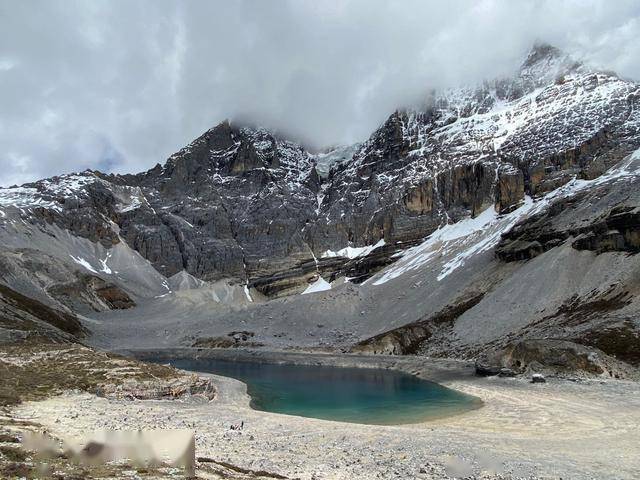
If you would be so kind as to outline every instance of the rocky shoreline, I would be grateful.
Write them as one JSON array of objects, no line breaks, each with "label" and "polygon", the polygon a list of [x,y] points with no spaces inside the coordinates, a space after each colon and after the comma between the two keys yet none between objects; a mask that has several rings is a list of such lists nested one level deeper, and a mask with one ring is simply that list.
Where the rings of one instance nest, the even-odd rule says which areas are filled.
[{"label": "rocky shoreline", "polygon": [[[333,422],[257,411],[250,408],[245,385],[239,381],[213,375],[206,376],[215,384],[216,398],[209,403],[197,398],[177,400],[131,400],[120,398],[101,398],[89,393],[70,392],[39,402],[27,402],[12,409],[12,415],[21,421],[38,422],[55,434],[73,436],[100,429],[172,428],[192,428],[196,433],[197,457],[235,466],[248,472],[265,472],[285,478],[318,479],[418,478],[433,479],[462,477],[483,479],[532,478],[601,478],[632,479],[640,467],[637,445],[640,441],[640,384],[622,380],[601,380],[549,378],[546,384],[531,384],[527,378],[475,377],[472,363],[421,358],[259,351],[175,349],[163,352],[166,358],[204,357],[266,362],[392,368],[415,374],[482,399],[483,407],[469,412],[420,424],[384,427]],[[160,350],[135,351],[136,358],[159,358]],[[198,473],[203,478],[220,478],[206,473],[208,463],[200,461]],[[244,429],[237,431],[229,427],[244,421]],[[268,478],[252,474],[230,478]]]},{"label": "rocky shoreline", "polygon": [[177,359],[191,359],[206,358],[232,361],[237,362],[255,362],[277,364],[330,366],[341,367],[394,369],[403,372],[415,375],[425,379],[437,382],[462,380],[471,381],[476,378],[474,362],[452,359],[438,359],[414,356],[376,355],[352,354],[304,351],[283,351],[259,349],[191,348],[183,347],[159,349],[137,349],[115,350],[119,354],[135,358],[143,361],[159,361]]}]

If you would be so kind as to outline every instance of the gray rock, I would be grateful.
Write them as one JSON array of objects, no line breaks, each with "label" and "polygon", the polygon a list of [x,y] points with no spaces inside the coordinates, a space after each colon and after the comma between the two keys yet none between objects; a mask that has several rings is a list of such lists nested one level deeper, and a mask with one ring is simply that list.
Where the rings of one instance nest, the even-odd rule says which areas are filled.
[{"label": "gray rock", "polygon": [[[363,145],[341,148],[330,154],[313,155],[299,145],[263,129],[245,127],[224,121],[169,158],[165,164],[135,175],[109,175],[88,171],[73,177],[55,177],[25,186],[34,190],[34,207],[26,210],[30,222],[52,223],[106,247],[125,241],[167,278],[184,270],[202,281],[231,277],[249,283],[268,297],[298,293],[316,270],[316,262],[326,250],[369,245],[384,239],[388,246],[362,262],[330,262],[318,266],[323,277],[345,275],[362,281],[392,261],[395,249],[415,244],[444,223],[475,215],[492,206],[503,213],[518,207],[526,194],[536,196],[564,184],[576,175],[592,179],[640,145],[637,84],[580,65],[556,49],[536,46],[513,78],[487,82],[476,88],[435,93],[423,111],[397,110]],[[637,213],[614,212],[605,222],[608,234],[582,232],[574,245],[580,249],[637,251]],[[515,230],[496,252],[505,261],[531,259],[576,233],[564,231],[544,236],[528,228]],[[503,129],[517,109],[519,127],[508,135]],[[497,102],[514,102],[491,117],[477,117],[493,111]],[[583,91],[580,108],[574,108],[575,90]],[[323,178],[315,168],[318,162],[322,163]],[[535,103],[528,98],[536,91]],[[600,232],[599,223],[591,229]]]},{"label": "gray rock", "polygon": [[476,370],[479,374],[490,375],[511,376],[520,373],[530,373],[534,376],[543,372],[558,375],[570,375],[574,374],[615,376],[622,379],[628,375],[628,366],[595,348],[564,340],[548,339],[526,339],[516,341],[503,348],[486,352],[479,357],[476,363]]},{"label": "gray rock", "polygon": [[536,373],[532,375],[531,379],[531,383],[546,383],[546,379],[545,378],[542,374]]}]

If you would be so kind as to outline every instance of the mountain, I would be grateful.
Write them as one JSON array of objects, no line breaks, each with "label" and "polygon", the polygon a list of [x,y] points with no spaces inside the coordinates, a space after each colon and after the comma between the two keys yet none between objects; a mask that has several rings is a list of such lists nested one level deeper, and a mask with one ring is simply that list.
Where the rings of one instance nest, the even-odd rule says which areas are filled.
[{"label": "mountain", "polygon": [[515,74],[473,87],[430,92],[424,109],[395,111],[364,143],[333,148],[318,155],[269,131],[225,121],[206,132],[162,164],[136,175],[110,175],[95,171],[70,174],[0,190],[0,281],[16,292],[55,310],[84,317],[94,343],[107,345],[186,344],[251,330],[253,343],[282,347],[355,349],[359,351],[469,356],[524,338],[553,337],[595,347],[638,363],[637,283],[640,242],[637,164],[640,160],[640,85],[611,73],[596,70],[545,44],[535,45]]}]

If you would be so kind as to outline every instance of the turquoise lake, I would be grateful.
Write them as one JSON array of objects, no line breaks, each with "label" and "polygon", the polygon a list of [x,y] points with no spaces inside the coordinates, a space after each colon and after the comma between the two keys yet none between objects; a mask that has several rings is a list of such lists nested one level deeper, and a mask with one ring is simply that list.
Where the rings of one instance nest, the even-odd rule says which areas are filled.
[{"label": "turquoise lake", "polygon": [[251,407],[255,410],[344,422],[380,425],[392,425],[422,422],[478,408],[481,404],[479,399],[405,373],[391,370],[318,366],[282,365],[247,362],[236,362],[213,359],[177,359],[170,362],[173,366],[187,370],[211,373],[240,380],[246,384],[251,400]]}]

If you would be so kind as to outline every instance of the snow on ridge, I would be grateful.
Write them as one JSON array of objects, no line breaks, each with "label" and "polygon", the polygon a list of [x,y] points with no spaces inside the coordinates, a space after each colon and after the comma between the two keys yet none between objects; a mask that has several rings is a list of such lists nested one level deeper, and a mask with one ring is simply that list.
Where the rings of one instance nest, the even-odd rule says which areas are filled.
[{"label": "snow on ridge", "polygon": [[84,188],[88,185],[100,180],[92,173],[88,172],[78,173],[66,174],[15,187],[0,188],[0,206],[7,207],[14,207],[20,209],[37,208],[35,207],[45,208],[61,212],[62,208],[58,201],[58,197],[74,197],[78,198]]},{"label": "snow on ridge", "polygon": [[532,82],[539,85],[553,81],[560,75],[577,72],[589,71],[582,63],[578,62],[570,55],[565,53],[550,45],[536,45],[532,50],[518,72],[518,76],[524,80]]},{"label": "snow on ridge", "polygon": [[72,196],[77,195],[78,191],[82,189],[86,186],[100,180],[91,172],[83,172],[81,173],[76,173],[66,174],[38,181],[37,184],[42,187],[45,192],[65,196]]},{"label": "snow on ridge", "polygon": [[[555,122],[575,122],[566,112],[581,111],[581,115],[594,115],[607,104],[611,98],[622,97],[633,88],[629,83],[608,75],[588,73],[566,77],[564,83],[559,84],[553,83],[538,87],[521,97],[511,101],[504,100],[496,101],[493,106],[484,113],[476,113],[468,117],[458,117],[456,121],[439,128],[433,133],[456,150],[459,144],[464,145],[474,139],[491,139],[494,151],[500,149],[509,138],[530,128]],[[576,129],[574,135],[586,139],[596,133],[602,125],[596,122],[592,125],[575,125]],[[590,81],[593,77],[596,82],[594,86]],[[546,147],[553,148],[554,144]]]},{"label": "snow on ridge", "polygon": [[61,211],[61,208],[56,201],[44,200],[36,188],[30,187],[11,187],[0,189],[0,205],[4,207],[26,208],[39,207],[49,208]]},{"label": "snow on ridge", "polygon": [[330,290],[331,288],[331,284],[325,280],[321,275],[317,280],[309,285],[302,293],[302,295],[307,294]]},{"label": "snow on ridge", "polygon": [[[412,161],[399,164],[383,172],[374,171],[380,192],[400,179],[407,179],[415,183],[434,176],[444,168],[449,168],[454,164],[469,164],[502,151],[516,157],[531,156],[548,156],[590,139],[609,123],[624,125],[628,128],[638,117],[625,119],[624,100],[640,91],[638,85],[610,74],[577,66],[560,53],[545,55],[522,70],[520,74],[505,80],[509,88],[523,87],[523,93],[516,96],[505,93],[503,80],[481,86],[446,89],[435,94],[434,101],[436,115],[425,117],[423,111],[405,110],[406,117],[400,117],[403,141],[409,148],[407,155]],[[339,178],[351,195],[367,177],[358,178],[358,170],[379,155],[379,136],[385,132],[380,128],[367,141],[346,170],[339,173]]]},{"label": "snow on ridge", "polygon": [[362,247],[353,247],[349,246],[341,249],[337,251],[328,250],[324,252],[321,256],[321,258],[344,257],[351,259],[367,255],[375,249],[381,247],[385,245],[384,239],[380,239],[376,244]]},{"label": "snow on ridge", "polygon": [[373,285],[381,285],[409,271],[415,270],[437,259],[444,260],[438,271],[437,280],[441,281],[455,270],[464,265],[467,260],[498,245],[502,234],[510,230],[517,222],[526,217],[540,212],[558,198],[571,196],[585,189],[607,183],[640,176],[640,148],[628,158],[598,178],[591,180],[574,179],[557,189],[534,201],[531,197],[526,196],[523,204],[517,209],[507,215],[498,215],[492,206],[488,208],[475,218],[468,217],[454,224],[448,224],[435,231],[420,244],[401,253],[400,259],[383,271],[381,276],[373,281]]}]

